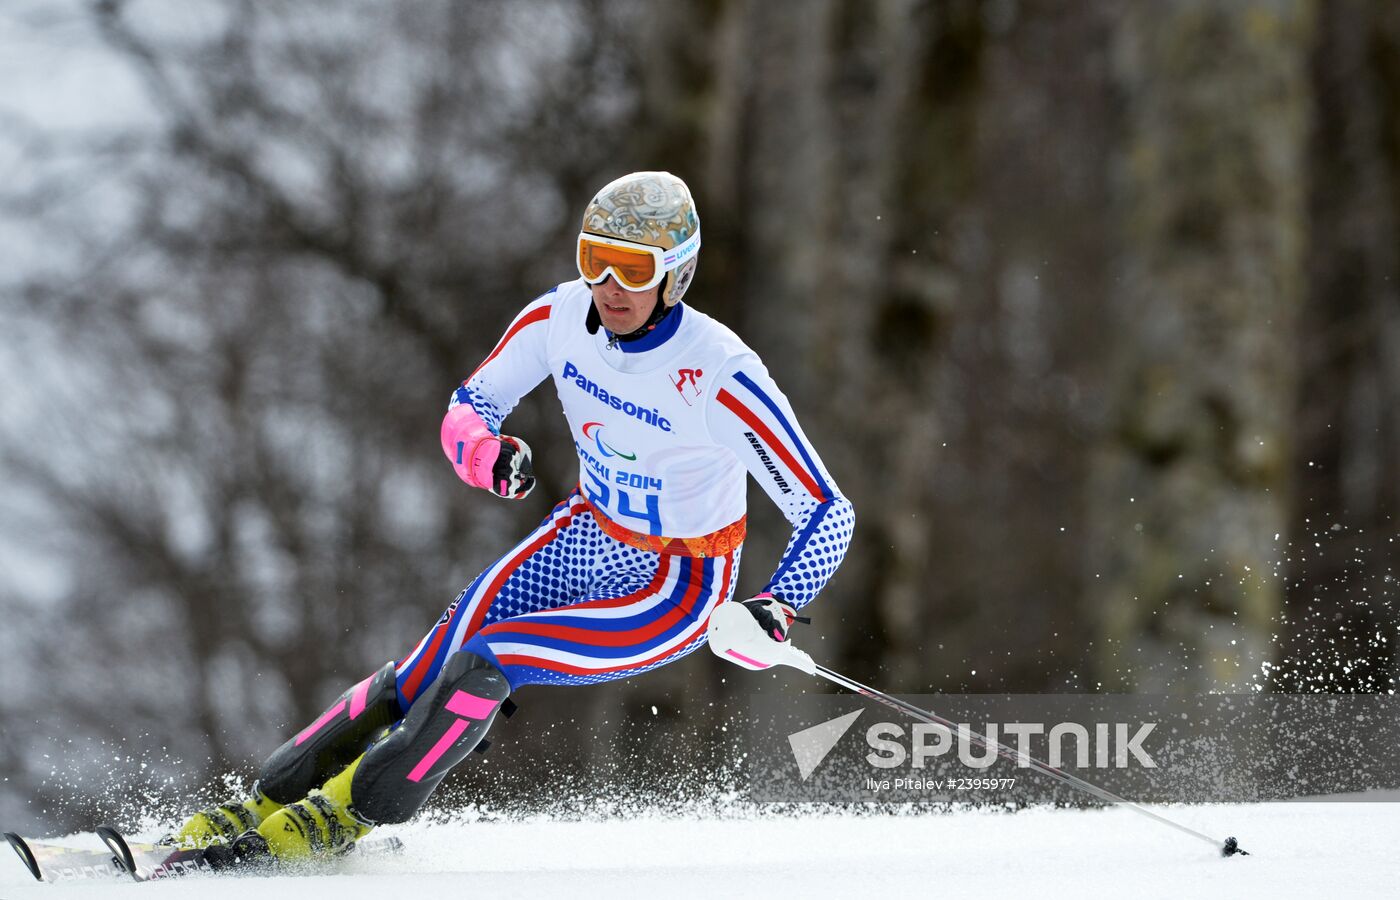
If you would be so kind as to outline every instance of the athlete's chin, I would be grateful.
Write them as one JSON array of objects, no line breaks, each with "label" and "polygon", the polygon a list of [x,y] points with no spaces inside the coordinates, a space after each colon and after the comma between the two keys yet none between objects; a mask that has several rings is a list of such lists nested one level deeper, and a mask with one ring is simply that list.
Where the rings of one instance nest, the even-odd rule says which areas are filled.
[{"label": "athlete's chin", "polygon": [[612,332],[625,334],[636,329],[640,324],[635,322],[637,316],[631,310],[621,311],[616,311],[605,305],[600,311],[600,318],[607,329]]}]

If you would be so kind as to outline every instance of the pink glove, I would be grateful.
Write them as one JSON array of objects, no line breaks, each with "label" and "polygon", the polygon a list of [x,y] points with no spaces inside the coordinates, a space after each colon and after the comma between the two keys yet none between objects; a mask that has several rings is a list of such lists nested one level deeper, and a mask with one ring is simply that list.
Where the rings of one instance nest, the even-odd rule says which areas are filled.
[{"label": "pink glove", "polygon": [[441,427],[442,447],[459,477],[468,484],[510,499],[524,499],[535,485],[530,447],[518,438],[495,435],[474,410],[468,404],[460,404],[448,410]]}]

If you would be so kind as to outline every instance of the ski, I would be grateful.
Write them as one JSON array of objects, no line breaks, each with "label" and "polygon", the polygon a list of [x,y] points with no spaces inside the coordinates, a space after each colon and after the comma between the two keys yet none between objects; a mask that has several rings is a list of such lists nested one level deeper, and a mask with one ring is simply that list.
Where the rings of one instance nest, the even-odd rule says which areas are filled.
[{"label": "ski", "polygon": [[[173,849],[166,845],[131,843],[115,828],[103,824],[95,830],[111,852],[113,860],[122,872],[139,882],[166,879],[202,872],[214,871],[203,858],[201,850]],[[347,853],[359,857],[402,853],[403,843],[397,836],[362,841],[352,846]],[[325,862],[332,863],[344,856]]]},{"label": "ski", "polygon": [[[106,846],[105,850],[90,850],[27,840],[15,833],[7,832],[3,836],[34,878],[44,882],[131,878],[137,881],[161,880],[212,870],[201,858],[201,851],[177,849],[167,845],[127,841],[120,832],[109,826],[100,826],[96,832]],[[397,854],[403,851],[403,841],[396,837],[370,839],[360,842],[349,852],[358,857]]]},{"label": "ski", "polygon": [[110,852],[62,846],[35,841],[29,841],[12,832],[5,832],[4,837],[33,877],[37,880],[47,882],[120,878],[124,873]]}]

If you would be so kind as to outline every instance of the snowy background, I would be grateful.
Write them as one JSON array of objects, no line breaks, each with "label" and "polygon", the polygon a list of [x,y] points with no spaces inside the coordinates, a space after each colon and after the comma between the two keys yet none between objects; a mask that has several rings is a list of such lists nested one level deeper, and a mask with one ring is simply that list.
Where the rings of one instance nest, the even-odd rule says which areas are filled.
[{"label": "snowy background", "polygon": [[[1168,2],[1119,6],[1032,0],[807,0],[802,14],[757,0],[453,3],[10,0],[0,6],[0,779],[0,825],[35,834],[67,834],[106,819],[137,826],[247,782],[259,758],[348,684],[410,647],[464,583],[540,517],[577,477],[568,438],[546,396],[526,399],[510,422],[535,447],[542,488],[518,506],[469,495],[440,463],[435,431],[450,389],[489,350],[515,309],[573,273],[569,249],[583,204],[598,185],[629,169],[668,168],[690,181],[705,225],[705,251],[688,301],[729,323],[765,357],[861,518],[854,546],[803,638],[817,658],[864,681],[902,692],[1393,692],[1400,663],[1395,577],[1400,468],[1400,12],[1389,2]],[[1381,857],[1339,852],[1400,831],[1387,804],[1232,808],[1228,828],[1270,844],[1271,866],[1205,863],[1112,810],[846,819],[675,813],[734,763],[748,695],[818,689],[795,674],[750,676],[702,655],[630,683],[529,695],[489,756],[455,775],[440,815],[477,801],[519,816],[545,816],[556,796],[615,796],[641,783],[671,812],[664,823],[508,821],[411,828],[410,853],[381,873],[483,871],[503,880],[596,872],[600,884],[752,884],[775,845],[801,845],[783,879],[831,891],[860,855],[894,887],[926,887],[941,873],[964,885],[1015,864],[1038,883],[1121,884],[1135,863],[1179,887],[1263,894],[1311,876],[1394,878]],[[780,518],[756,492],[741,592],[762,585],[788,536]],[[556,853],[530,857],[520,836],[547,833]]]}]

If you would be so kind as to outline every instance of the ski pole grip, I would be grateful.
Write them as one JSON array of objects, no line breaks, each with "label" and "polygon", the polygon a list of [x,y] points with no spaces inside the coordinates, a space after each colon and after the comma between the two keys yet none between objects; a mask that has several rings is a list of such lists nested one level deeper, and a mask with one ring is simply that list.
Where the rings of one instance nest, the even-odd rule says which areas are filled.
[{"label": "ski pole grip", "polygon": [[762,670],[777,665],[786,665],[812,675],[818,674],[816,664],[808,654],[798,649],[789,641],[777,642],[765,633],[746,607],[740,602],[730,601],[719,604],[711,615],[707,630],[710,650],[727,661],[751,670]]}]

